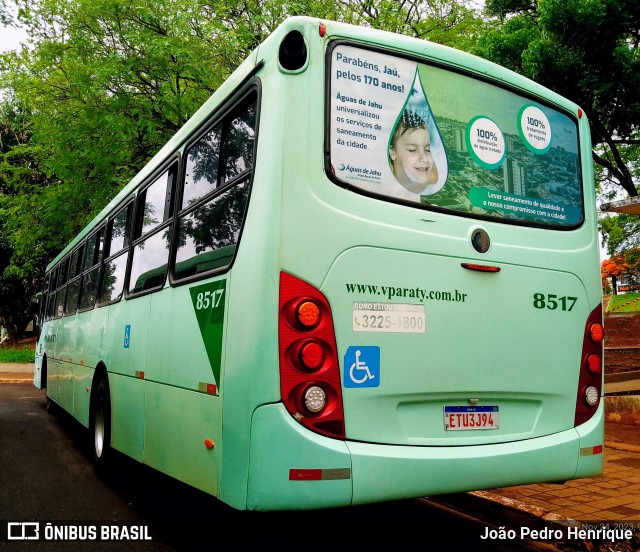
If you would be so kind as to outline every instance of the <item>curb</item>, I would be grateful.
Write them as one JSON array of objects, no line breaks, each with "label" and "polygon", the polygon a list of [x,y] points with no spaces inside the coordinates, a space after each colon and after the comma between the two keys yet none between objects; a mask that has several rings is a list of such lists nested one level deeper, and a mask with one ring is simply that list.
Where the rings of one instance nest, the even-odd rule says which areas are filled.
[{"label": "curb", "polygon": [[640,453],[640,446],[624,443],[616,441],[605,441],[604,445],[606,450],[608,448],[630,452]]},{"label": "curb", "polygon": [[28,383],[33,383],[34,377],[32,373],[23,372],[19,373],[4,372],[0,372],[0,384]]}]

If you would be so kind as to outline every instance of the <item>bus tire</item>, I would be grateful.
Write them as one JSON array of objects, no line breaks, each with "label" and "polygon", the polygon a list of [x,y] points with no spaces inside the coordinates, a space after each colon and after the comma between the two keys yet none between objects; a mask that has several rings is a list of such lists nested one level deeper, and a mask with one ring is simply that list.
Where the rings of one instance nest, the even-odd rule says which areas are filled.
[{"label": "bus tire", "polygon": [[108,382],[105,376],[102,376],[98,382],[92,404],[91,427],[91,431],[93,458],[96,475],[100,478],[108,475],[111,458],[111,448],[110,444],[111,432],[111,416],[110,395]]}]

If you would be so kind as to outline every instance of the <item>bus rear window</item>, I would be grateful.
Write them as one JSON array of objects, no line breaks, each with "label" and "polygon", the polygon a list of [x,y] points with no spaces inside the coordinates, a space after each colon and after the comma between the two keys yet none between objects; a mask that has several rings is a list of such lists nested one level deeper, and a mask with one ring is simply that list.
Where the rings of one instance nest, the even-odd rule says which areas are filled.
[{"label": "bus rear window", "polygon": [[439,67],[339,43],[330,52],[329,169],[337,180],[351,188],[380,198],[495,220],[563,228],[575,227],[583,221],[583,207],[577,122],[565,113],[496,85]]}]

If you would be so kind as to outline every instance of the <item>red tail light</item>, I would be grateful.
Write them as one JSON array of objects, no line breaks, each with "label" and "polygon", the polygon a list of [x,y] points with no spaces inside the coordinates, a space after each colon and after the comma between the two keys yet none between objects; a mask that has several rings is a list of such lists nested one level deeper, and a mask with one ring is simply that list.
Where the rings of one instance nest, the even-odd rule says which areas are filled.
[{"label": "red tail light", "polygon": [[331,437],[345,439],[345,433],[340,374],[335,337],[330,306],[323,294],[313,286],[289,274],[282,272],[280,280],[279,339],[281,392],[283,403],[290,414],[303,425],[313,431]]},{"label": "red tail light", "polygon": [[574,425],[578,426],[591,418],[597,410],[602,394],[602,384],[603,338],[604,334],[602,322],[602,305],[599,305],[589,316],[585,325],[575,413]]}]

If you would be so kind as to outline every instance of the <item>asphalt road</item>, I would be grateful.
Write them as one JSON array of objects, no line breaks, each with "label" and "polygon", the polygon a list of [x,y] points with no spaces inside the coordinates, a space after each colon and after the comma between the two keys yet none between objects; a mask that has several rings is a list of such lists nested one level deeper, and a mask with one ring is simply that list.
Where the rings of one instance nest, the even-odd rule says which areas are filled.
[{"label": "asphalt road", "polygon": [[[394,547],[411,544],[422,549],[471,549],[475,552],[522,549],[514,542],[486,542],[479,539],[487,526],[439,510],[414,500],[336,510],[267,513],[239,512],[224,505],[216,499],[124,457],[117,458],[114,476],[102,481],[95,476],[85,429],[65,414],[52,415],[46,412],[44,392],[29,384],[0,384],[0,550],[15,552],[42,550],[69,551],[174,551],[258,545],[262,548],[302,548],[306,552],[340,548],[380,547],[382,542],[393,542]],[[120,537],[138,532],[152,540],[102,540],[104,528],[116,527]],[[8,535],[34,536],[36,529],[41,540],[8,540]],[[81,541],[73,536],[89,536],[89,540]]]}]

